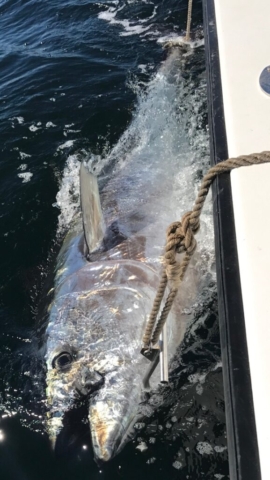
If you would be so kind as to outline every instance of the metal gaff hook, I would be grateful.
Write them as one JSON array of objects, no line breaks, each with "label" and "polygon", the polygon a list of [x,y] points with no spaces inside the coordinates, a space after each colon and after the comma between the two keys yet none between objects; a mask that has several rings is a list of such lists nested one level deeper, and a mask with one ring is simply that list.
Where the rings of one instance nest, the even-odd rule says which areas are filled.
[{"label": "metal gaff hook", "polygon": [[160,379],[161,383],[168,383],[169,374],[168,373],[168,353],[167,336],[166,323],[162,330],[161,334],[159,338],[159,342],[158,346],[152,349],[151,352],[145,355],[146,357],[151,359],[151,363],[143,379],[143,386],[146,391],[149,391],[151,388],[150,383],[150,379],[154,372],[159,362],[160,362]]}]

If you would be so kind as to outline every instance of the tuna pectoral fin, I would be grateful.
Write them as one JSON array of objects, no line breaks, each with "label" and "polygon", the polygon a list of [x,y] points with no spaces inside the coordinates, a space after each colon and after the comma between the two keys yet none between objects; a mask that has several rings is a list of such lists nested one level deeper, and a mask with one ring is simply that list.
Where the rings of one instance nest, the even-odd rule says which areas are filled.
[{"label": "tuna pectoral fin", "polygon": [[96,176],[92,175],[82,161],[80,172],[80,190],[82,214],[84,231],[85,241],[88,253],[95,251],[101,244],[104,234],[105,229],[104,226],[104,222],[101,207],[98,185]]}]

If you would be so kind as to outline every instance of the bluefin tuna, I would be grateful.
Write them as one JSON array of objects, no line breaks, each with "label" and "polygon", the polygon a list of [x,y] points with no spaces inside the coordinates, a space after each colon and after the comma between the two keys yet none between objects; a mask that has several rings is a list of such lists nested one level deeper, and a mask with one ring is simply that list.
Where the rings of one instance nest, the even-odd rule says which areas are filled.
[{"label": "bluefin tuna", "polygon": [[[171,201],[172,195],[179,190],[179,184],[176,180],[181,173],[181,162],[178,155],[146,155],[147,149],[139,151],[139,146],[136,156],[119,160],[119,164],[112,171],[109,179],[99,195],[97,179],[83,162],[80,173],[82,214],[75,218],[58,256],[54,289],[54,297],[49,309],[46,362],[47,366],[47,398],[48,410],[47,431],[54,442],[62,429],[64,416],[75,404],[78,398],[86,397],[88,401],[88,415],[94,453],[97,459],[107,461],[117,454],[125,444],[137,417],[143,393],[143,379],[150,362],[140,354],[143,333],[152,305],[160,278],[161,264],[166,229],[171,222],[179,219],[182,213],[176,203]],[[194,280],[196,275],[192,266],[167,321],[168,351],[171,359],[182,339],[186,328],[187,317],[184,313],[185,307],[190,306],[195,297]],[[156,128],[159,141],[162,133]]]}]

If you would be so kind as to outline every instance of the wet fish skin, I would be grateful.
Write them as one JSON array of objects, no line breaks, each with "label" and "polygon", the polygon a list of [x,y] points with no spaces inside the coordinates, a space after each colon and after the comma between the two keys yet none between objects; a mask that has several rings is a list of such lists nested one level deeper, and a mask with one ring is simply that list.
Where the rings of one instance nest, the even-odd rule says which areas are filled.
[{"label": "wet fish skin", "polygon": [[[146,264],[126,259],[112,260],[92,263],[86,262],[81,266],[82,257],[78,264],[78,269],[67,275],[65,269],[62,270],[62,282],[58,281],[55,298],[51,305],[47,335],[47,400],[49,409],[47,427],[50,437],[55,440],[61,430],[65,413],[70,410],[80,395],[89,395],[89,420],[92,436],[94,451],[97,458],[106,461],[116,454],[131,425],[135,420],[142,393],[142,377],[148,365],[148,361],[139,354],[142,335],[146,317],[155,293],[155,289],[158,279],[157,272]],[[70,363],[63,368],[56,366],[58,355],[67,351],[71,352]],[[77,248],[80,242],[74,237],[68,250],[64,245],[63,251],[78,258]],[[120,253],[117,246],[113,253]]]}]

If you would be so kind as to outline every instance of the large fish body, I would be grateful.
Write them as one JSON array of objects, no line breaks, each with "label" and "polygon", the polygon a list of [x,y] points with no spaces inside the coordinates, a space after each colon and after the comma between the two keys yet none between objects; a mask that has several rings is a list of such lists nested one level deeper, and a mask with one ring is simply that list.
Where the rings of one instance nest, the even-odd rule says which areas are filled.
[{"label": "large fish body", "polygon": [[[132,155],[118,161],[100,195],[105,227],[95,208],[99,210],[99,200],[93,196],[92,213],[84,212],[92,238],[98,239],[104,230],[104,236],[98,248],[86,253],[84,234],[81,217],[77,218],[65,239],[58,257],[54,290],[54,299],[50,306],[47,333],[47,388],[48,414],[47,428],[52,439],[56,439],[62,427],[65,413],[70,410],[80,396],[87,396],[89,403],[89,421],[94,452],[98,459],[108,461],[122,448],[136,419],[143,391],[142,381],[150,362],[140,354],[144,329],[153,303],[160,277],[161,265],[166,229],[171,222],[179,219],[181,214],[177,204],[172,201],[179,189],[178,177],[181,172],[181,162],[178,155],[160,154],[158,147],[156,156],[150,151],[156,139],[152,139],[150,148],[133,147]],[[191,304],[194,298],[193,273],[192,267],[169,317],[167,324],[169,357],[173,355],[185,332],[186,318],[180,309]],[[155,128],[158,143],[163,132]],[[84,172],[87,187],[87,168],[83,166]],[[153,125],[158,119],[152,118]]]}]

